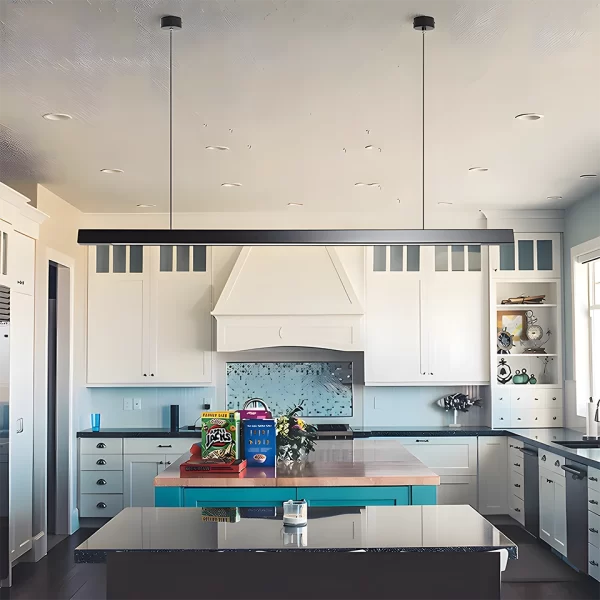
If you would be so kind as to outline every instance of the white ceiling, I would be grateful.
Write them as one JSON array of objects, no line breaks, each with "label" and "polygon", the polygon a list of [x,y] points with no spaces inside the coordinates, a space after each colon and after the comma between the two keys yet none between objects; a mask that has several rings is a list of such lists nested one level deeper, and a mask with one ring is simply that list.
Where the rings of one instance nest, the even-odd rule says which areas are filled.
[{"label": "white ceiling", "polygon": [[[176,211],[308,210],[313,211],[394,211],[421,203],[421,34],[411,28],[416,13],[435,16],[437,29],[426,36],[426,199],[430,207],[446,201],[463,208],[563,207],[598,187],[598,180],[580,180],[581,173],[600,173],[600,3],[595,0],[338,0],[127,0],[0,1],[0,180],[39,182],[86,212],[133,212],[137,203],[156,204],[160,213],[168,208],[168,34],[158,27],[163,14],[182,15],[184,30],[174,33],[174,198]],[[520,122],[513,117],[523,112],[542,112],[546,118],[536,122]],[[72,121],[52,122],[40,118],[46,112],[70,113]],[[101,175],[100,168],[121,168],[123,175]],[[230,146],[229,152],[204,150],[207,145]],[[489,173],[468,173],[471,166],[488,166]],[[223,189],[222,182],[241,182],[244,187]],[[380,187],[354,187],[359,182],[380,182]],[[288,202],[304,203],[304,209],[288,209]],[[563,201],[548,201],[546,196],[563,196]]]}]

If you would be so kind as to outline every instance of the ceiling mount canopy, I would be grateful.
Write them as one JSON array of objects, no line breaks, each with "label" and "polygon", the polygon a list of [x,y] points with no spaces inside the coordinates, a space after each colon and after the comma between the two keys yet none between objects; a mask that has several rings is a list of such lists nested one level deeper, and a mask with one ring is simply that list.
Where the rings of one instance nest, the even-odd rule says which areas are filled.
[{"label": "ceiling mount canopy", "polygon": [[177,16],[165,16],[161,18],[161,29],[169,30],[169,229],[136,229],[132,230],[114,229],[81,229],[78,233],[78,243],[85,245],[111,244],[116,245],[175,245],[248,246],[296,246],[409,245],[495,245],[515,242],[513,230],[467,229],[425,229],[425,32],[435,30],[434,17],[421,15],[414,18],[413,23],[414,29],[422,32],[422,207],[422,229],[368,230],[364,229],[342,230],[187,230],[173,229],[173,80],[172,76],[173,32],[182,28],[182,19]]}]

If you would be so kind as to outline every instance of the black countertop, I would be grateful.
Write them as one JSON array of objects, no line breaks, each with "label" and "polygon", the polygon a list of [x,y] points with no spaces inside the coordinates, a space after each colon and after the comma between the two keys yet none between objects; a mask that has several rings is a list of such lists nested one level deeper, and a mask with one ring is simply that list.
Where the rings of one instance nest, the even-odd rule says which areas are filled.
[{"label": "black countertop", "polygon": [[215,510],[231,510],[238,522],[210,522],[205,515],[208,509],[196,508],[126,508],[74,550],[77,563],[103,563],[110,552],[204,552],[227,551],[294,551],[335,552],[357,550],[372,552],[482,552],[507,548],[510,558],[517,558],[517,546],[470,506],[404,506],[372,507],[308,508],[308,524],[302,535],[303,544],[298,542],[298,528],[283,527],[281,508],[210,509],[213,515]]},{"label": "black countertop", "polygon": [[183,428],[176,431],[172,431],[168,428],[102,428],[96,432],[89,429],[77,432],[77,438],[97,437],[104,438],[133,438],[137,437],[146,438],[199,438],[201,435],[201,429],[190,430]]},{"label": "black countertop", "polygon": [[470,436],[474,437],[479,436],[502,436],[507,434],[504,430],[498,430],[483,426],[465,426],[458,428],[452,428],[441,426],[428,427],[422,426],[412,426],[382,427],[353,427],[354,437],[360,438],[373,437],[407,437],[422,436],[435,437]]}]

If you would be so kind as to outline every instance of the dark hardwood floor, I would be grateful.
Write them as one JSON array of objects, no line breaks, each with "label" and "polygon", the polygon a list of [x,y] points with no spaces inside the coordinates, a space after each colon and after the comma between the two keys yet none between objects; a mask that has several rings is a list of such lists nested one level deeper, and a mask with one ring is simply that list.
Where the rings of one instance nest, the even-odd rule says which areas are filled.
[{"label": "dark hardwood floor", "polygon": [[[60,543],[50,551],[46,557],[37,563],[22,563],[16,566],[13,572],[13,586],[9,589],[0,589],[0,600],[105,600],[106,596],[105,566],[97,564],[75,564],[73,550],[93,533],[94,529],[82,529]],[[502,586],[502,600],[598,600],[600,596],[600,585],[589,578],[575,574],[568,581],[520,582],[505,582]]]}]

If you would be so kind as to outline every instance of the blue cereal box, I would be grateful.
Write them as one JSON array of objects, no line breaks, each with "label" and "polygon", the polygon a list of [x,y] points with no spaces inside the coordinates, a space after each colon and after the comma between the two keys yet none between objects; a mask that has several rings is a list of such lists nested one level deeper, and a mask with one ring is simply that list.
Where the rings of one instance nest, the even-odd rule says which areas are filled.
[{"label": "blue cereal box", "polygon": [[275,420],[271,419],[250,419],[243,421],[244,445],[245,456],[248,467],[255,467],[260,466],[271,467],[275,467],[277,453]]}]

